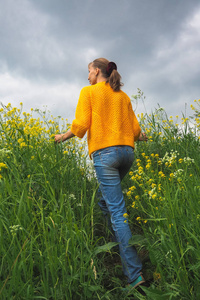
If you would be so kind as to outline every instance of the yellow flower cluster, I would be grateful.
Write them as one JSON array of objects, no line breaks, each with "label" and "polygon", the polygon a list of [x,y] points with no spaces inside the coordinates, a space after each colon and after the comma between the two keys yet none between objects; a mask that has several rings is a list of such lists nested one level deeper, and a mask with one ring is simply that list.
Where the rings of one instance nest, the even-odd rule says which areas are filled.
[{"label": "yellow flower cluster", "polygon": [[[0,164],[0,171],[1,173],[2,169],[7,169],[8,168],[6,164],[2,162]],[[0,178],[1,180],[2,176],[0,173]]]},{"label": "yellow flower cluster", "polygon": [[190,108],[191,106],[191,108],[194,112],[194,116],[193,120],[194,118],[193,131],[195,133],[197,133],[199,140],[200,138],[199,132],[200,130],[200,99],[198,100],[194,100],[195,104],[195,106],[191,104]]},{"label": "yellow flower cluster", "polygon": [[[169,154],[167,151],[163,158],[159,158],[159,154],[153,153],[149,156],[144,153],[145,152],[141,153],[141,159],[136,159],[136,165],[137,169],[129,173],[131,180],[134,184],[128,189],[127,195],[129,199],[133,199],[130,206],[135,209],[141,208],[144,212],[143,203],[143,199],[147,204],[147,200],[155,210],[164,203],[166,186],[168,182],[173,180],[173,183],[177,185],[177,187],[180,191],[184,189],[183,181],[184,175],[187,169],[187,166],[194,163],[194,161],[188,157],[180,158],[178,151],[171,151]],[[188,176],[192,177],[192,173]]]},{"label": "yellow flower cluster", "polygon": [[[37,109],[31,109],[31,113],[23,112],[22,109],[24,104],[20,103],[20,108],[12,107],[10,103],[6,106],[2,104],[2,106],[0,109],[0,119],[1,135],[0,139],[1,145],[1,149],[5,149],[4,154],[8,151],[15,155],[19,152],[21,157],[22,152],[23,154],[28,153],[29,159],[31,161],[36,161],[36,154],[38,149],[44,149],[49,142],[54,144],[54,135],[61,132],[65,132],[69,129],[70,125],[67,120],[63,120],[63,118],[58,117],[49,119],[49,114],[45,111],[43,112]],[[62,152],[64,156],[69,155],[78,156],[81,165],[81,158],[85,156],[85,141],[81,142],[77,139],[72,139],[61,147],[63,151]],[[53,158],[50,155],[47,159],[50,163],[54,163]],[[81,172],[84,173],[85,165],[81,166]],[[3,154],[0,153],[0,159]],[[7,159],[9,154],[7,152]],[[65,146],[68,149],[64,149]],[[45,159],[42,157],[39,159]]]},{"label": "yellow flower cluster", "polygon": [[[176,131],[178,132],[180,124],[179,123],[181,122],[178,122],[179,116],[176,116],[176,118],[174,121],[172,116],[166,119],[166,114],[165,110],[161,107],[157,108],[154,113],[148,115],[146,112],[145,116],[143,113],[137,115],[137,116],[139,120],[142,131],[143,131],[147,134],[148,138],[148,142],[152,142],[156,140],[157,138],[162,137],[163,141],[167,139],[166,138],[165,133],[170,133],[168,132]],[[182,119],[183,124],[187,123],[189,119]],[[171,138],[174,139],[173,135]]]},{"label": "yellow flower cluster", "polygon": [[2,168],[7,168],[7,165],[6,164],[1,162],[0,165],[0,172]]},{"label": "yellow flower cluster", "polygon": [[[0,110],[0,120],[2,135],[2,141],[7,141],[7,146],[9,145],[12,149],[13,139],[17,139],[20,148],[25,147],[29,145],[30,139],[34,140],[38,145],[42,143],[44,139],[53,139],[55,134],[59,133],[63,129],[59,130],[59,117],[48,120],[48,115],[46,115],[46,112],[42,112],[37,109],[31,109],[31,113],[22,112],[22,103],[20,103],[20,108],[13,107],[13,109],[10,103],[6,106],[3,106]],[[66,120],[66,124],[64,121],[61,127],[66,130],[69,128],[70,124]],[[40,117],[36,118],[33,117],[34,112],[40,115]]]},{"label": "yellow flower cluster", "polygon": [[[13,143],[16,139],[20,148],[27,147],[30,143],[30,139],[34,139],[40,145],[45,136],[49,136],[47,131],[49,128],[45,126],[44,121],[40,121],[40,118],[35,119],[30,113],[22,112],[22,102],[21,104],[21,108],[17,109],[15,106],[13,109],[10,103],[5,107],[1,109],[1,114],[0,119],[2,130],[3,141],[5,147],[12,149]],[[55,133],[55,128],[54,131]]]}]

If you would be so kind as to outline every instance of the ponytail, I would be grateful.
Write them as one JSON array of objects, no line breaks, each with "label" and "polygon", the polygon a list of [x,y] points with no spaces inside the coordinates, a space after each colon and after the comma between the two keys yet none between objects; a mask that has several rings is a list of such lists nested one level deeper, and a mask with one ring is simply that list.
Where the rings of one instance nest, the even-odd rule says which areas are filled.
[{"label": "ponytail", "polygon": [[123,85],[121,82],[121,77],[117,70],[117,66],[114,62],[110,62],[106,59],[104,58],[100,58],[95,60],[92,62],[93,67],[98,68],[101,70],[102,76],[106,78],[106,83],[109,83],[111,87],[114,91],[119,91],[121,87]]},{"label": "ponytail", "polygon": [[123,84],[121,82],[121,77],[117,70],[113,69],[115,70],[112,70],[111,74],[108,78],[106,82],[110,82],[109,83],[111,87],[114,91],[119,91],[122,85],[123,87]]}]

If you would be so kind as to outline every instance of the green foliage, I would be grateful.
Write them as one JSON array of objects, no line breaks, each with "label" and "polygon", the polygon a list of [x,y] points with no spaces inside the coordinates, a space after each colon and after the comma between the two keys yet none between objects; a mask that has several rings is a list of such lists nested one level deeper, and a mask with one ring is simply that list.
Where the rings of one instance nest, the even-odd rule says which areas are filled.
[{"label": "green foliage", "polygon": [[[133,229],[139,227],[143,238],[138,241],[139,248],[147,250],[151,264],[154,282],[149,289],[144,288],[146,293],[147,299],[180,299],[197,299],[200,291],[198,283],[200,278],[199,274],[200,248],[200,231],[199,227],[200,209],[199,203],[200,195],[200,170],[199,172],[200,162],[199,154],[200,148],[198,122],[194,124],[187,118],[182,118],[178,125],[178,116],[175,123],[171,117],[167,118],[166,114],[163,109],[159,109],[151,115],[144,114],[138,115],[142,129],[148,134],[149,138],[148,142],[143,142],[137,143],[136,154],[136,159],[129,174],[129,188],[127,192],[127,204],[129,208],[129,221]],[[134,244],[134,235],[130,243]]]},{"label": "green foliage", "polygon": [[[89,160],[86,154],[85,142],[81,143],[76,137],[63,144],[55,144],[53,138],[55,133],[66,131],[70,124],[60,118],[49,119],[46,112],[31,112],[39,114],[39,118],[34,118],[32,114],[22,113],[22,104],[18,110],[9,104],[0,109],[1,148],[0,155],[0,299],[111,299],[130,299],[131,294],[135,299],[198,299],[200,292],[199,283],[200,275],[200,231],[199,227],[200,213],[200,181],[199,130],[198,107],[195,111],[195,118],[171,119],[161,107],[150,115],[145,113],[138,116],[142,129],[148,136],[148,142],[136,142],[135,151],[136,158],[132,168],[122,184],[128,209],[128,219],[134,235],[129,243],[136,246],[144,266],[144,275],[150,287],[142,287],[144,293],[134,290],[128,295],[123,292],[121,288],[125,283],[116,243],[110,241],[109,232],[105,228],[97,203],[97,183]],[[140,90],[138,96],[133,98],[137,101],[144,96]]]}]

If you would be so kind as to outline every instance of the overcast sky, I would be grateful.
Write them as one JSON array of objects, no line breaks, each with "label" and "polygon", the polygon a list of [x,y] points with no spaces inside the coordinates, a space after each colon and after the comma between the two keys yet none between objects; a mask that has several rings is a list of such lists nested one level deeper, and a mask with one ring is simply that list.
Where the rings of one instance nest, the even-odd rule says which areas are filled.
[{"label": "overcast sky", "polygon": [[[72,122],[81,88],[88,85],[88,63],[99,57],[104,57],[111,61],[116,62],[124,84],[123,90],[130,96],[137,93],[137,88],[141,89],[146,97],[145,105],[148,112],[154,111],[158,104],[166,110],[169,116],[181,116],[181,112],[185,112],[185,106],[187,102],[187,116],[191,113],[190,106],[194,100],[200,98],[200,0],[71,0],[0,0],[0,101],[4,104],[10,103],[17,108],[22,101],[24,105],[24,110],[28,112],[32,108],[49,109],[55,118],[58,114]],[[143,104],[139,103],[136,113],[140,113],[145,111]]]}]

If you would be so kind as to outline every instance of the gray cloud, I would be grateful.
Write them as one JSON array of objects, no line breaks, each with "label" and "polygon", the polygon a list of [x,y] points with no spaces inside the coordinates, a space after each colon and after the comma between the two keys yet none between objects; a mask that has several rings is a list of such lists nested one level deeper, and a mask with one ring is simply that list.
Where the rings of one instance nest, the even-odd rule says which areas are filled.
[{"label": "gray cloud", "polygon": [[[146,105],[149,111],[155,108],[158,103],[165,108],[170,115],[180,114],[185,102],[191,104],[195,98],[199,98],[200,90],[198,79],[200,75],[198,65],[200,58],[200,6],[199,1],[192,0],[172,1],[161,0],[143,1],[137,0],[111,1],[79,0],[72,1],[62,0],[58,1],[50,0],[46,1],[36,0],[8,0],[0,5],[0,33],[1,37],[0,60],[0,85],[5,87],[0,89],[0,97],[3,102],[10,102],[16,105],[23,99],[25,108],[47,105],[53,114],[73,119],[74,113],[80,90],[87,82],[87,64],[97,57],[105,57],[116,62],[124,84],[124,91],[131,95],[136,92],[137,87],[142,89],[146,96]],[[142,112],[143,107],[139,105],[138,112]]]}]

